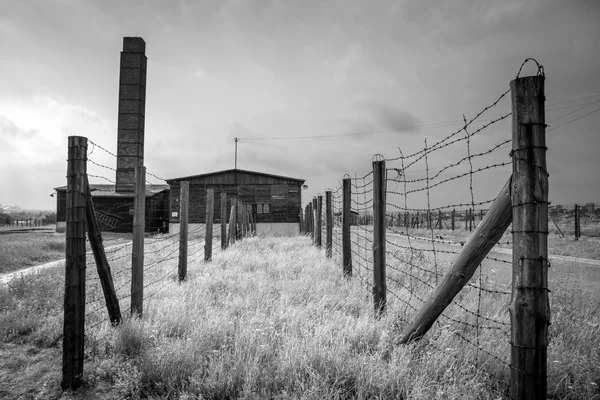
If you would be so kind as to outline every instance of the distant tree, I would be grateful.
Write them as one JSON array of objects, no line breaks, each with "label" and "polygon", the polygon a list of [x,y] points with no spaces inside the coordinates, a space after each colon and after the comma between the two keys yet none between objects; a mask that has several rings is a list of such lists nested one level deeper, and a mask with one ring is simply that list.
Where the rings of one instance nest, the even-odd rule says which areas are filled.
[{"label": "distant tree", "polygon": [[0,226],[12,225],[12,218],[9,214],[1,213],[0,214]]}]

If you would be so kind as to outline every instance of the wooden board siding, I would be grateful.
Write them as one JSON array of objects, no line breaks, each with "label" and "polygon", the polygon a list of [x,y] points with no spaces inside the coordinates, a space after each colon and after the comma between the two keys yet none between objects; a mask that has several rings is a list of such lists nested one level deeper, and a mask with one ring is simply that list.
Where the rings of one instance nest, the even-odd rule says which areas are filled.
[{"label": "wooden board siding", "polygon": [[[189,214],[189,223],[205,223],[206,203],[206,189],[213,189],[215,198],[220,198],[221,192],[227,193],[227,221],[230,216],[231,200],[239,197],[245,204],[252,204],[255,212],[257,203],[269,204],[269,214],[256,214],[257,222],[299,222],[299,216],[301,204],[300,187],[298,183],[291,185],[239,185],[237,189],[234,185],[197,184],[192,181],[190,185]],[[180,186],[179,182],[172,182],[170,193],[170,211],[169,215],[171,223],[179,223],[179,204]],[[214,201],[214,223],[220,223],[220,201]],[[178,213],[173,216],[173,212]]]},{"label": "wooden board siding", "polygon": [[[170,187],[170,208],[169,217],[171,223],[179,223],[179,209],[180,181],[188,181],[190,185],[189,218],[189,223],[204,223],[206,211],[206,189],[214,189],[215,199],[219,199],[222,192],[227,193],[227,219],[229,219],[232,198],[238,198],[246,204],[251,204],[254,211],[257,209],[256,204],[269,204],[269,214],[256,214],[257,222],[299,222],[299,217],[301,205],[301,186],[304,182],[303,180],[249,171],[237,170],[228,170],[215,173],[206,174],[168,180]],[[220,223],[220,201],[215,201],[214,217],[214,223]]]}]

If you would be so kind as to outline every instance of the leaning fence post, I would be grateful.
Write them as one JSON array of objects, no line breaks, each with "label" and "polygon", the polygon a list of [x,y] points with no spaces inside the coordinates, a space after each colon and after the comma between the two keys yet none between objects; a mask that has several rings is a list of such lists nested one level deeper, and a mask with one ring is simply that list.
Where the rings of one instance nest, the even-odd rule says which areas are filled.
[{"label": "leaning fence post", "polygon": [[342,245],[343,275],[346,277],[352,277],[352,272],[351,243],[350,237],[351,229],[351,178],[344,178],[343,181],[342,228]]},{"label": "leaning fence post", "polygon": [[187,276],[187,266],[188,244],[188,222],[189,200],[189,181],[180,181],[180,217],[179,248],[178,275],[179,281],[184,281]]},{"label": "leaning fence post", "polygon": [[228,245],[227,234],[227,196],[225,192],[222,192],[220,199],[220,208],[221,230],[221,245],[222,251],[226,249]]},{"label": "leaning fence post", "polygon": [[212,257],[213,228],[214,208],[214,189],[206,189],[206,204],[205,223],[206,231],[205,236],[204,259],[206,262],[211,261]]},{"label": "leaning fence post", "polygon": [[[385,311],[386,307],[386,226],[385,222],[386,208],[386,168],[385,161],[374,161],[373,164],[373,290],[374,306],[376,314],[379,315]],[[428,222],[431,230],[431,221],[429,217]],[[428,216],[431,217],[431,212]]]},{"label": "leaning fence post", "polygon": [[323,247],[322,246],[322,223],[323,225],[322,216],[322,195],[318,195],[317,199],[316,216],[316,236],[315,234],[316,240],[316,246],[319,248]]},{"label": "leaning fence post", "polygon": [[326,257],[331,259],[332,255],[332,247],[333,225],[333,221],[332,198],[332,191],[325,191],[326,199]]},{"label": "leaning fence post", "polygon": [[87,137],[69,136],[68,142],[67,188],[66,199],[66,237],[65,284],[64,305],[62,376],[61,388],[66,389],[76,389],[81,383],[81,376],[83,372],[84,354],[84,344],[86,288],[86,219]]},{"label": "leaning fence post", "polygon": [[102,239],[102,235],[98,223],[96,219],[94,203],[91,194],[88,180],[86,175],[86,212],[88,239],[93,253],[99,278],[103,292],[106,305],[110,320],[113,325],[118,325],[121,321],[121,313],[118,298],[116,293],[110,267],[106,255]]},{"label": "leaning fence post", "polygon": [[143,291],[144,245],[145,217],[145,183],[146,169],[142,166],[135,166],[135,186],[134,209],[133,234],[132,253],[132,270],[131,293],[131,313],[141,317],[143,312]]},{"label": "leaning fence post", "polygon": [[544,75],[514,79],[510,84],[512,99],[512,138],[513,178],[511,194],[513,229],[513,271],[511,304],[509,308],[511,321],[511,349],[512,399],[541,399],[547,397],[547,352],[550,311],[547,282],[548,278],[548,259],[547,246],[548,224],[548,176],[546,166],[545,112]]}]

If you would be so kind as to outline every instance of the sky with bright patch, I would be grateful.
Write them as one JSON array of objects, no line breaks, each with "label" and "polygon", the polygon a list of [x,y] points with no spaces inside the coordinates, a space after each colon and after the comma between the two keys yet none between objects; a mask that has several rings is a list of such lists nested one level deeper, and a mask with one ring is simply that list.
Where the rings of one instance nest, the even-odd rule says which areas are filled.
[{"label": "sky with bright patch", "polygon": [[[145,40],[148,60],[145,145],[145,164],[149,173],[166,179],[234,168],[234,137],[238,137],[238,168],[305,179],[308,187],[303,193],[303,202],[328,188],[335,189],[345,174],[361,176],[370,170],[373,155],[377,153],[389,159],[414,153],[461,129],[464,115],[468,121],[503,94],[526,58],[533,57],[546,69],[547,158],[552,204],[600,203],[598,127],[600,123],[600,2],[594,0],[444,1],[340,0],[266,1],[174,1],[8,0],[0,2],[0,204],[39,209],[55,209],[54,188],[66,184],[67,137],[78,134],[116,154],[119,60],[124,36],[139,36]],[[511,137],[510,116],[474,136],[469,150],[464,143],[430,155],[427,165],[416,167],[415,174],[434,173],[472,153],[482,152]],[[510,174],[509,168],[475,181],[474,202],[494,197]],[[430,206],[464,201],[465,193],[451,184],[438,187]],[[482,116],[479,126],[511,111],[510,94]],[[472,168],[510,160],[507,144]],[[115,168],[115,158],[95,148],[94,161]],[[90,164],[88,172],[114,181],[114,171]],[[520,76],[537,74],[535,63],[526,63]],[[149,176],[151,183],[164,183],[158,178]]]}]

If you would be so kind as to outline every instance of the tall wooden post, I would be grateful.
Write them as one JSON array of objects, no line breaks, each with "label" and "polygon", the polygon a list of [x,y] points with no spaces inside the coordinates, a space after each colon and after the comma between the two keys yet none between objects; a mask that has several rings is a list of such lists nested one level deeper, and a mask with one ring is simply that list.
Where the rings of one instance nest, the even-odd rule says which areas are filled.
[{"label": "tall wooden post", "polygon": [[351,277],[352,275],[351,241],[351,221],[352,217],[351,212],[351,178],[343,178],[342,219],[342,249],[343,275],[346,277]]},{"label": "tall wooden post", "polygon": [[214,210],[214,189],[206,189],[206,204],[205,223],[206,231],[205,236],[204,259],[207,262],[211,261],[212,257],[213,228]]},{"label": "tall wooden post", "polygon": [[312,200],[308,205],[309,225],[309,229],[311,240],[314,244],[314,233],[313,221],[314,215],[313,211]]},{"label": "tall wooden post", "polygon": [[514,79],[510,84],[512,99],[512,124],[513,142],[511,155],[513,159],[513,177],[511,198],[513,226],[513,261],[512,296],[510,308],[511,326],[511,347],[512,399],[542,399],[547,397],[547,362],[548,328],[550,317],[550,308],[548,294],[548,257],[547,246],[548,224],[548,177],[546,165],[545,111],[544,76],[534,76]]},{"label": "tall wooden post", "polygon": [[453,232],[455,229],[455,213],[456,215],[455,209],[453,209],[451,215],[451,228]]},{"label": "tall wooden post", "polygon": [[331,259],[332,255],[332,244],[333,226],[334,222],[333,220],[332,197],[332,191],[325,191],[326,199],[326,249],[325,247],[326,253],[326,257]]},{"label": "tall wooden post", "polygon": [[135,166],[135,184],[134,207],[133,235],[132,252],[132,270],[131,293],[131,314],[141,317],[143,312],[143,292],[144,244],[145,220],[145,193],[146,169],[142,166]]},{"label": "tall wooden post", "polygon": [[189,200],[189,181],[180,181],[180,217],[179,248],[178,275],[179,281],[184,281],[187,276],[187,267],[188,245],[188,222]]},{"label": "tall wooden post", "polygon": [[237,232],[236,236],[238,240],[242,240],[243,234],[242,229],[243,223],[242,216],[243,202],[238,197],[237,204],[236,222],[237,228]]},{"label": "tall wooden post", "polygon": [[62,379],[61,385],[63,389],[74,389],[80,386],[84,360],[84,341],[86,290],[86,219],[87,137],[69,136],[68,142],[67,186],[66,199],[66,225],[65,280],[63,336]]},{"label": "tall wooden post", "polygon": [[580,237],[580,206],[577,204],[575,204],[574,211],[574,227],[575,233],[574,231],[575,236],[575,240],[578,240]]},{"label": "tall wooden post", "polygon": [[323,202],[322,199],[322,195],[317,196],[316,218],[316,244],[318,248],[322,248],[322,223],[323,225],[322,216],[322,206]]},{"label": "tall wooden post", "polygon": [[226,249],[228,245],[227,234],[227,194],[222,191],[220,199],[220,209],[221,231],[221,245],[222,251]]},{"label": "tall wooden post", "polygon": [[318,220],[317,215],[318,209],[317,198],[313,196],[312,203],[312,209],[313,229],[313,244],[317,245],[317,240],[318,236],[317,231],[318,225]]},{"label": "tall wooden post", "polygon": [[236,198],[232,198],[231,203],[231,209],[229,221],[229,230],[228,235],[229,239],[229,243],[234,244],[235,244],[236,238],[236,230],[237,222],[236,224],[237,208],[237,202]]},{"label": "tall wooden post", "polygon": [[[387,292],[386,285],[386,226],[385,222],[386,208],[386,170],[385,161],[374,161],[373,164],[373,264],[373,296],[376,315],[382,314],[386,308],[386,296]],[[429,220],[429,225],[431,229],[431,220]]]}]

